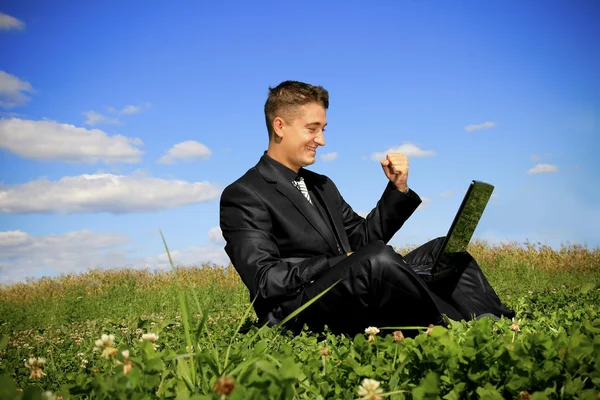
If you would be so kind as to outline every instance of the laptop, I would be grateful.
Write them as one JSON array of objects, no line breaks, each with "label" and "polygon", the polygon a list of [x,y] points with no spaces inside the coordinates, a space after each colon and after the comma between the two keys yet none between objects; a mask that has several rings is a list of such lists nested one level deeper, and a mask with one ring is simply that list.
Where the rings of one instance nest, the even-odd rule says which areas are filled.
[{"label": "laptop", "polygon": [[441,246],[434,248],[433,253],[434,260],[433,265],[411,265],[411,267],[420,277],[429,282],[436,280],[449,274],[454,270],[452,260],[455,259],[465,252],[494,189],[493,185],[481,181],[473,180],[470,184],[446,236]]}]

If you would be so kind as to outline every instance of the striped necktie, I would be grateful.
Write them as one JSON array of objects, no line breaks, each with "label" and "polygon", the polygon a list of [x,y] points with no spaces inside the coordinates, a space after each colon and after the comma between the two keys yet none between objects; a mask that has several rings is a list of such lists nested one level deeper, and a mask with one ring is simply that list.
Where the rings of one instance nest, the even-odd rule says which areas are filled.
[{"label": "striped necktie", "polygon": [[303,177],[297,177],[293,182],[294,184],[311,204],[313,204],[310,197],[308,190],[304,181]]}]

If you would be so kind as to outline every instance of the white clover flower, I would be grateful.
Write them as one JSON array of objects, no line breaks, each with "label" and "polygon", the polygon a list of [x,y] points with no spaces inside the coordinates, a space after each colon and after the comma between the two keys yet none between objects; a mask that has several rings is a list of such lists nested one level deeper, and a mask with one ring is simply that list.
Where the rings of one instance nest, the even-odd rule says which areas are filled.
[{"label": "white clover flower", "polygon": [[57,400],[57,396],[55,395],[50,391],[47,391],[42,394],[42,398],[45,400]]},{"label": "white clover flower", "polygon": [[516,321],[515,320],[513,316],[512,321],[512,323],[510,327],[510,329],[516,332],[520,332],[521,331],[519,325],[520,324]]},{"label": "white clover flower", "polygon": [[111,335],[103,334],[102,334],[100,339],[96,340],[95,343],[95,347],[98,349],[106,349],[104,348],[114,347],[114,339],[115,339],[114,335],[110,334]]},{"label": "white clover flower", "polygon": [[365,329],[365,333],[369,335],[368,341],[370,342],[374,342],[375,338],[374,339],[374,335],[378,334],[381,331],[377,328],[372,326]]},{"label": "white clover flower", "polygon": [[157,334],[153,333],[147,333],[142,335],[141,341],[147,341],[153,343],[157,341],[159,337]]},{"label": "white clover flower", "polygon": [[122,362],[116,359],[116,363],[119,365],[123,365],[123,372],[126,376],[131,371],[133,367],[133,363],[132,362],[129,358],[129,350],[123,350],[121,353],[123,357],[124,360]]},{"label": "white clover flower", "polygon": [[366,378],[358,388],[358,395],[360,396],[360,400],[381,400],[382,398],[381,394],[383,394],[383,389],[380,388],[380,382],[375,380]]},{"label": "white clover flower", "polygon": [[29,367],[35,367],[33,366],[41,367],[46,362],[45,358],[39,357],[38,358],[34,357],[30,357],[27,361],[27,365],[28,363]]},{"label": "white clover flower", "polygon": [[45,359],[41,357],[37,358],[32,356],[25,362],[25,367],[32,370],[29,377],[31,379],[40,379],[46,375],[41,368],[45,363]]},{"label": "white clover flower", "polygon": [[101,356],[105,358],[112,356],[119,351],[114,347],[114,335],[110,334],[111,335],[102,334],[100,339],[96,340],[95,343],[94,351],[102,350]]},{"label": "white clover flower", "polygon": [[371,335],[375,335],[379,333],[381,331],[376,327],[374,327],[372,326],[365,329],[365,333]]}]

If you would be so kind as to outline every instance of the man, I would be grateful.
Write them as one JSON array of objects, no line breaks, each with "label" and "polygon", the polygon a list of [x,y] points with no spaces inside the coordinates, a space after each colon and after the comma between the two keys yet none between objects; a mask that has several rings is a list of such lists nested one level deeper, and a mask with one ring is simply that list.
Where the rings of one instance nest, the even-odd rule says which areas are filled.
[{"label": "man", "polygon": [[431,324],[445,324],[442,314],[456,320],[487,314],[511,317],[515,314],[501,303],[475,261],[468,254],[455,265],[457,272],[438,284],[427,284],[410,268],[411,264],[433,263],[431,251],[442,238],[428,242],[405,256],[396,253],[387,243],[421,203],[421,199],[408,185],[409,161],[402,153],[390,153],[380,161],[387,183],[379,201],[366,218],[359,216],[344,200],[334,183],[326,177],[304,168],[315,163],[317,149],[325,144],[326,111],[329,105],[328,93],[324,88],[295,81],[286,81],[271,89],[264,108],[270,144],[257,164],[223,191],[220,204],[220,224],[226,243],[225,250],[249,291],[260,323],[276,324],[296,309],[339,280],[332,289],[302,312],[287,327],[297,333],[305,324],[314,331],[320,331],[326,326],[334,333],[357,334],[369,326],[427,326]]}]

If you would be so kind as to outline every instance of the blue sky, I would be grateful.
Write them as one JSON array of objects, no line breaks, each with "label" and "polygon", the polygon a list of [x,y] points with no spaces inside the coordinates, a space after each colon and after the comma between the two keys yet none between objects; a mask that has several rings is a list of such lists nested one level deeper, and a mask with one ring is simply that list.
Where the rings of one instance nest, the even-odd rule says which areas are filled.
[{"label": "blue sky", "polygon": [[599,135],[600,131],[600,56],[598,49],[600,2],[591,0],[480,2],[476,1],[286,2],[194,2],[34,1],[2,2],[0,14],[0,282],[10,283],[29,277],[82,272],[90,268],[166,268],[166,257],[158,230],[162,228],[176,263],[187,265],[205,262],[228,263],[219,229],[219,192],[255,164],[268,145],[263,109],[269,87],[289,78],[322,85],[331,93],[325,146],[318,150],[318,162],[309,168],[332,177],[347,202],[359,213],[367,214],[379,198],[387,182],[376,156],[393,148],[407,153],[410,163],[409,184],[425,202],[389,243],[395,246],[414,245],[445,234],[471,179],[488,181],[497,187],[474,235],[491,243],[536,241],[556,248],[572,242],[592,248],[600,245]]}]

